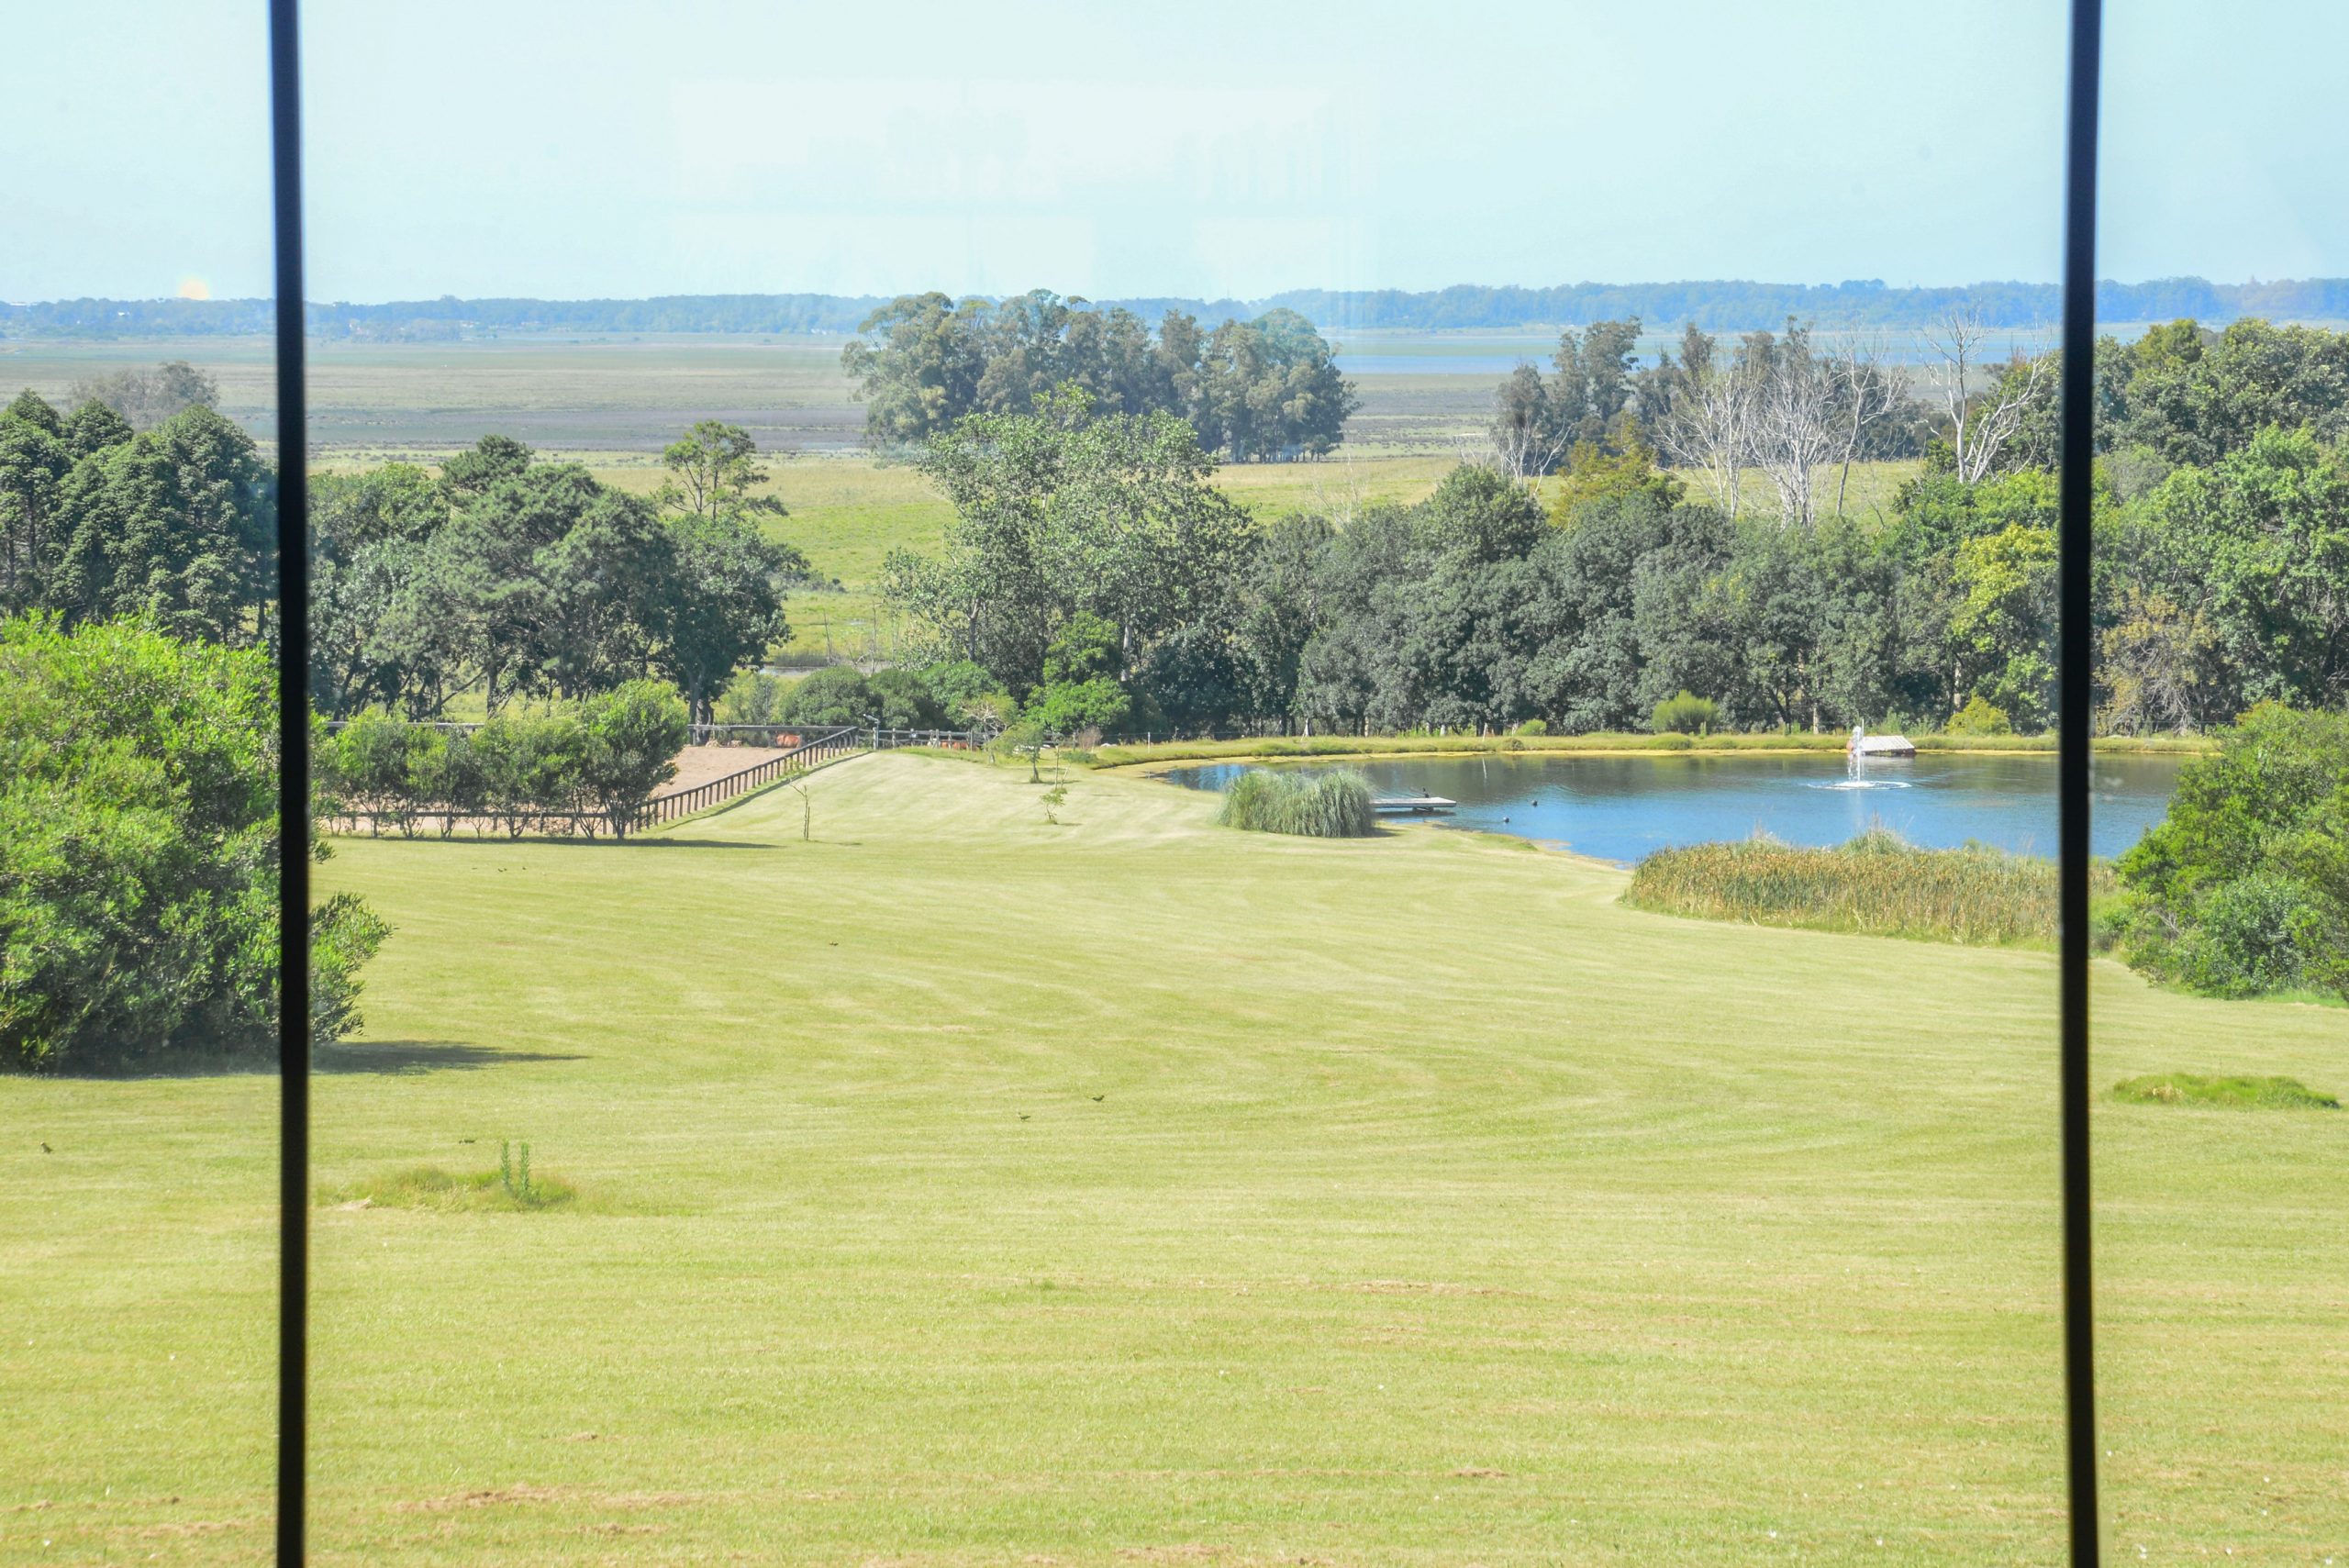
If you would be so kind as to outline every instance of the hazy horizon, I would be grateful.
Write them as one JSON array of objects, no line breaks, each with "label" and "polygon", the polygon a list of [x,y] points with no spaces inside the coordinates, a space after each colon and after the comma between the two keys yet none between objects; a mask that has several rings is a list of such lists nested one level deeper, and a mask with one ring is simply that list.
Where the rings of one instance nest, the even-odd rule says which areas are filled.
[{"label": "hazy horizon", "polygon": [[[1499,0],[1464,24],[1401,6],[1202,3],[1180,16],[1101,17],[1070,3],[979,10],[917,0],[861,9],[710,0],[653,16],[618,3],[377,6],[316,0],[305,6],[309,297],[322,302],[501,297],[571,300],[718,294],[1008,294],[1041,285],[1091,298],[1260,299],[1290,288],[1432,290],[1475,279],[1758,280],[1942,286],[2058,275],[2065,6],[2059,0],[1983,0],[1932,18],[1857,0],[1826,0],[1796,17],[1706,0],[1648,10]],[[271,275],[262,9],[229,0],[30,13],[13,28],[17,60],[0,123],[24,149],[0,250],[0,299],[259,297]],[[2184,0],[2143,0],[2108,17],[2102,276],[2233,280],[2349,276],[2349,210],[2314,200],[2349,155],[2349,125],[2329,112],[2328,65],[2349,43],[2349,12],[2276,0],[2215,17]]]}]

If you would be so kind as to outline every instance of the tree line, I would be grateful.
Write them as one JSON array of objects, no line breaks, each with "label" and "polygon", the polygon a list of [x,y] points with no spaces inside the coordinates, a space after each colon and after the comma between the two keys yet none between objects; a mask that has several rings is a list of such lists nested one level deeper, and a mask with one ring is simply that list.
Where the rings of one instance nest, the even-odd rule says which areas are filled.
[{"label": "tree line", "polygon": [[[312,478],[312,697],[329,717],[379,707],[420,718],[439,715],[458,693],[480,691],[492,714],[517,698],[577,699],[650,673],[675,684],[700,721],[732,675],[787,634],[782,595],[810,574],[803,556],[767,537],[762,524],[783,508],[760,490],[765,475],[753,439],[739,428],[705,420],[664,450],[665,481],[648,497],[604,484],[578,464],[548,462],[509,439],[488,436],[433,473],[408,463]],[[0,615],[44,610],[70,626],[136,617],[173,637],[239,646],[273,646],[274,475],[241,428],[199,400],[142,428],[96,396],[66,414],[28,391],[0,412]],[[117,390],[150,416],[173,380],[161,373]]]},{"label": "tree line", "polygon": [[[1576,731],[1641,728],[1682,692],[1709,702],[1724,727],[2042,728],[2054,722],[2056,489],[2045,437],[2062,373],[2051,355],[1966,368],[1949,403],[1887,415],[1867,428],[1908,427],[1925,461],[1887,510],[1842,515],[1785,475],[1775,508],[1708,498],[1702,467],[1664,468],[1645,439],[1708,375],[1800,376],[1831,417],[1860,398],[1796,329],[1714,366],[1702,351],[1663,371],[1631,365],[1629,325],[1572,336],[1543,390],[1569,457],[1543,491],[1502,461],[1463,462],[1422,503],[1256,522],[1211,484],[1215,462],[1189,425],[1169,414],[1108,411],[1072,387],[1029,411],[973,414],[929,440],[917,461],[956,509],[941,553],[891,557],[884,584],[939,658],[976,664],[1030,716],[1089,685],[1088,716],[1123,710],[1105,729],[1493,729],[1532,722]],[[2342,335],[2245,321],[2217,334],[2189,324],[2102,348],[2095,608],[2099,725],[2133,731],[2216,727],[2264,700],[2332,708],[2349,700],[2349,483],[2339,439],[2349,398]],[[1823,490],[1834,447],[1802,466]]]},{"label": "tree line", "polygon": [[1021,414],[1056,388],[1079,388],[1104,414],[1171,414],[1188,423],[1202,449],[1241,462],[1321,456],[1335,449],[1358,399],[1334,365],[1334,350],[1302,316],[1278,308],[1250,320],[1228,319],[1210,331],[1185,311],[1169,310],[1152,326],[1121,306],[1102,309],[1039,290],[1000,303],[932,294],[902,296],[867,316],[841,359],[867,407],[867,439],[883,447],[904,447],[943,434],[973,414]]}]

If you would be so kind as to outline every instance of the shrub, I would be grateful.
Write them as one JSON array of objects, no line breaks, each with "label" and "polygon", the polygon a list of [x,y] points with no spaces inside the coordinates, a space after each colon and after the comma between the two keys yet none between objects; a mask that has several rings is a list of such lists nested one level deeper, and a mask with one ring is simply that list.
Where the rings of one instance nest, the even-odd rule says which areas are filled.
[{"label": "shrub", "polygon": [[601,814],[617,836],[625,836],[658,786],[675,776],[674,758],[689,736],[687,707],[675,689],[664,682],[641,678],[583,701],[576,713],[583,738],[580,794],[585,809]]},{"label": "shrub", "polygon": [[[264,651],[183,642],[128,624],[87,624],[68,634],[51,618],[0,621],[0,1063],[17,1068],[171,1066],[204,1056],[274,1056],[278,1028],[275,675]],[[385,929],[355,897],[332,900],[311,916],[313,1038],[327,1044],[355,1025],[359,968],[378,947]],[[315,837],[297,852],[325,855]]]},{"label": "shrub", "polygon": [[750,671],[737,675],[721,694],[716,706],[717,719],[720,724],[764,726],[778,722],[787,684],[763,672]]},{"label": "shrub", "polygon": [[1657,704],[1651,716],[1650,728],[1657,733],[1694,734],[1709,730],[1720,719],[1720,705],[1712,699],[1698,697],[1685,689],[1675,695]]},{"label": "shrub", "polygon": [[1977,695],[1969,698],[1965,705],[1947,720],[1945,730],[1950,735],[1991,736],[2011,735],[2014,731],[2012,722],[2007,711]]},{"label": "shrub", "polygon": [[1329,838],[1365,837],[1376,829],[1371,788],[1365,776],[1353,770],[1289,772],[1252,769],[1240,775],[1226,795],[1217,819],[1223,825],[1241,829]]},{"label": "shrub", "polygon": [[2349,995],[2349,717],[2261,704],[2222,738],[2219,751],[2186,763],[2165,817],[2118,862],[2119,875],[2132,897],[2118,924],[2121,950],[2134,966],[2162,979],[2213,995],[2240,995],[2305,987]]},{"label": "shrub", "polygon": [[1531,738],[1546,737],[1550,732],[1550,728],[1545,719],[1538,717],[1527,719],[1516,727],[1516,733],[1520,736]]},{"label": "shrub", "polygon": [[816,671],[794,684],[783,704],[783,722],[796,726],[818,728],[862,725],[878,711],[876,696],[869,681],[852,665],[835,665]]},{"label": "shrub", "polygon": [[2053,944],[2057,924],[2058,891],[2054,863],[1980,847],[1944,851],[1920,849],[1879,828],[1834,849],[1800,848],[1765,838],[1662,850],[1638,863],[1624,902],[1658,913],[1971,943]]},{"label": "shrub", "polygon": [[890,668],[871,676],[868,684],[875,706],[866,711],[877,713],[884,726],[894,728],[944,728],[947,712],[918,672],[905,668]]},{"label": "shrub", "polygon": [[1125,723],[1131,710],[1131,699],[1114,679],[1097,677],[1081,682],[1062,682],[1040,687],[1031,696],[1025,717],[1052,735],[1073,735],[1083,730],[1115,730]]}]

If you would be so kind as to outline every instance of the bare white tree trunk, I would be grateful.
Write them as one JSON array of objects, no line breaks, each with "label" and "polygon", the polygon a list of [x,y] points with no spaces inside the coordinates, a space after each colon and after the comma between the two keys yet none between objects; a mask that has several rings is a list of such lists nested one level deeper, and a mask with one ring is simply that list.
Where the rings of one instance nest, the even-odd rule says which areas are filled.
[{"label": "bare white tree trunk", "polygon": [[1734,369],[1709,365],[1691,373],[1687,388],[1657,431],[1660,445],[1676,462],[1700,470],[1720,507],[1733,519],[1738,514],[1742,473],[1753,450],[1756,398],[1752,378]]},{"label": "bare white tree trunk", "polygon": [[2021,366],[2021,375],[1994,379],[1982,397],[1976,397],[1969,384],[1974,374],[1984,369],[1986,333],[1975,313],[1954,307],[1925,339],[1936,355],[1932,373],[1951,427],[1954,471],[1962,484],[1973,485],[1987,475],[2004,446],[2017,432],[2047,373],[2044,355],[2024,356],[2019,348],[2009,346],[2009,365]]},{"label": "bare white tree trunk", "polygon": [[1815,519],[1814,477],[1817,469],[1830,459],[1835,448],[1834,386],[1829,366],[1810,352],[1807,330],[1792,328],[1772,354],[1757,401],[1754,449],[1756,462],[1768,473],[1778,495],[1783,523],[1809,527]]}]

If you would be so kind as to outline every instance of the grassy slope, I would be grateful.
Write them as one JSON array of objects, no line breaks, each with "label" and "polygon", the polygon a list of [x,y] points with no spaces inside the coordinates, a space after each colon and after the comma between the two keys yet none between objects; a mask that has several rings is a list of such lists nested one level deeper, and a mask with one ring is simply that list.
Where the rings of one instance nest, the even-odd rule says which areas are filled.
[{"label": "grassy slope", "polygon": [[[326,1562],[1243,1561],[1743,1563],[1798,1547],[1809,1562],[2054,1562],[2061,1550],[2052,967],[2045,957],[1676,920],[1621,908],[1620,873],[1494,840],[1418,828],[1364,842],[1293,841],[1212,829],[1209,798],[1116,775],[1081,779],[1055,831],[1016,770],[895,755],[818,775],[815,844],[798,842],[798,801],[772,795],[631,847],[346,841],[325,875],[373,899],[399,929],[373,973],[370,1034],[317,1082],[320,1188],[426,1163],[486,1169],[506,1136],[584,1188],[580,1207],[544,1215],[321,1211],[316,1222],[317,1544]],[[0,1561],[253,1561],[267,1528],[273,1082],[225,1077],[126,1083],[0,1081]],[[2349,1338],[2340,1117],[2110,1106],[2099,1107],[2107,1435],[2119,1556],[2311,1562],[2349,1536]],[[2339,1013],[2178,998],[2099,965],[2100,1082],[2146,1071],[2283,1072],[2336,1091],[2349,1072]]]}]

